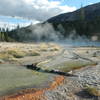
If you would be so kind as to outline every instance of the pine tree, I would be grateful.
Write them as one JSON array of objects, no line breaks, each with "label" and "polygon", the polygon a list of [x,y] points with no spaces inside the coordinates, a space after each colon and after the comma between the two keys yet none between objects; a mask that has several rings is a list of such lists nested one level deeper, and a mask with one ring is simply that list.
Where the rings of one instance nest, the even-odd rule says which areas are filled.
[{"label": "pine tree", "polygon": [[85,19],[85,10],[82,4],[81,5],[81,6],[79,14],[79,20],[84,21]]}]

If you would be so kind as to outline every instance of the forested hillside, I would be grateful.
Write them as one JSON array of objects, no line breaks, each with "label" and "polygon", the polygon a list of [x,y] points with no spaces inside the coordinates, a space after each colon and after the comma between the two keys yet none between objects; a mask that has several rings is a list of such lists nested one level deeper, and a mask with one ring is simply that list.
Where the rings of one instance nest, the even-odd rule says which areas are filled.
[{"label": "forested hillside", "polygon": [[9,29],[3,30],[1,31],[0,36],[0,40],[3,41],[21,41],[19,42],[26,41],[53,41],[62,40],[70,38],[73,40],[77,39],[79,37],[84,37],[90,40],[95,41],[100,41],[100,3],[95,4],[84,7],[81,7],[81,8],[73,12],[63,14],[53,17],[42,23],[41,23],[34,25],[29,25],[31,26],[20,28],[18,25],[16,29],[9,31],[7,30]]}]

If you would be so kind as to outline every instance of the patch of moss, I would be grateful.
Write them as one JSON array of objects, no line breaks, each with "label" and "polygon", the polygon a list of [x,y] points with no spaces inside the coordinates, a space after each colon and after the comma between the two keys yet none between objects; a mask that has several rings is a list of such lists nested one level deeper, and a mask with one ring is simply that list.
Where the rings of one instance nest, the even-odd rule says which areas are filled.
[{"label": "patch of moss", "polygon": [[60,70],[64,72],[67,72],[72,70],[79,69],[83,67],[85,67],[89,65],[93,65],[94,63],[93,62],[89,62],[79,61],[68,61],[60,65],[58,66],[60,66],[59,69]]}]

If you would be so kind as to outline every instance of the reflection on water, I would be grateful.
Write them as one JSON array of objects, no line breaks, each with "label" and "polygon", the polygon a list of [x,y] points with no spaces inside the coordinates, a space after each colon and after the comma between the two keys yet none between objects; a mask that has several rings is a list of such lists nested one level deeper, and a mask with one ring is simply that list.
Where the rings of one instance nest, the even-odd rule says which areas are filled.
[{"label": "reflection on water", "polygon": [[92,46],[90,47],[95,46],[100,47],[100,42],[87,41],[82,41],[70,40],[65,40],[67,41],[63,41],[57,42],[60,44],[64,46],[70,46],[68,47],[72,46],[76,46],[74,47],[81,46],[90,46],[88,47]]}]

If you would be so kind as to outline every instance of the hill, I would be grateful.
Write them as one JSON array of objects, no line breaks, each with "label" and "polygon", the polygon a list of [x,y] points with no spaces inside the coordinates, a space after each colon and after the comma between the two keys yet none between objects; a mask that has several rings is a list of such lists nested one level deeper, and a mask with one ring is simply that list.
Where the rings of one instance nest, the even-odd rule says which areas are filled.
[{"label": "hill", "polygon": [[[96,3],[96,4],[85,6],[87,7],[82,7],[79,9],[73,12],[61,14],[57,16],[51,18],[47,20],[48,23],[52,23],[52,24],[55,28],[55,29],[60,31],[65,36],[63,37],[67,37],[69,34],[73,33],[73,29],[75,34],[74,36],[78,35],[81,36],[85,36],[89,38],[89,39],[96,40],[96,39],[99,40],[100,40],[100,26],[99,28],[100,24],[100,3]],[[61,26],[63,27],[61,30]],[[60,29],[59,27],[60,25]],[[63,33],[62,31],[63,29]],[[95,39],[94,38],[95,36]]]},{"label": "hill", "polygon": [[96,3],[96,4],[85,6],[87,7],[82,7],[79,9],[73,12],[61,14],[57,16],[53,17],[49,19],[43,23],[41,23],[34,25],[29,25],[31,26],[21,28],[17,27],[17,29],[11,31],[6,33],[7,35],[8,36],[12,38],[17,41],[47,41],[63,40],[69,38],[71,38],[73,40],[81,38],[88,39],[94,41],[100,41],[100,3]]},{"label": "hill", "polygon": [[51,18],[47,20],[47,21],[51,23],[56,22],[61,22],[70,21],[83,20],[88,20],[86,21],[94,20],[94,19],[99,17],[100,15],[100,3],[96,3],[96,4],[89,5],[85,7],[81,7],[81,8],[73,12],[72,12],[61,14],[57,16]]}]

